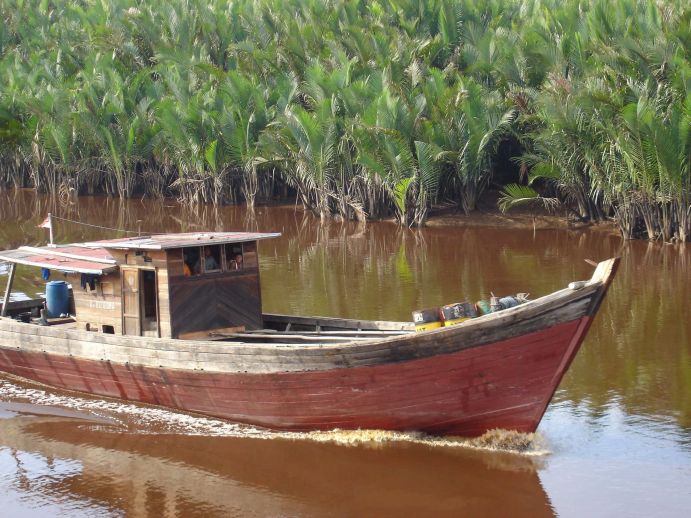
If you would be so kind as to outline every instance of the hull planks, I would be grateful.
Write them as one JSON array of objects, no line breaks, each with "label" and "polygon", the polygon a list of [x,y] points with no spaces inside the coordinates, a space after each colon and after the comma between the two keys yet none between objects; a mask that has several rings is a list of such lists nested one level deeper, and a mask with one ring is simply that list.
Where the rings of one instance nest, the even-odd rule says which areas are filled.
[{"label": "hull planks", "polygon": [[[340,321],[342,327],[360,330],[357,340],[345,343],[296,343],[256,342],[241,337],[236,342],[182,340],[108,335],[17,322],[7,318],[0,319],[0,371],[63,389],[163,406],[277,430],[303,431],[341,429],[376,429],[426,432],[430,434],[476,436],[496,427],[532,433],[537,427],[555,391],[576,354],[616,271],[618,258],[599,263],[591,280],[512,308],[449,327],[418,333],[382,331],[380,336],[370,330],[393,328],[373,322]],[[311,319],[295,318],[297,324],[329,322],[335,329],[337,319]],[[290,317],[265,315],[265,323],[291,323]]]}]

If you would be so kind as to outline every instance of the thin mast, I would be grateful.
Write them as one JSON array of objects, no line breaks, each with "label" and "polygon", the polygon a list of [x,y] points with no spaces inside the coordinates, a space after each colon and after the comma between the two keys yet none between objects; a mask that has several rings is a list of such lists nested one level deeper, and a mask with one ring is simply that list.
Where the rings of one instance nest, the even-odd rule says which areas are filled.
[{"label": "thin mast", "polygon": [[53,232],[52,219],[52,215],[49,211],[48,216],[48,222],[49,232],[50,246],[55,246],[54,243]]}]

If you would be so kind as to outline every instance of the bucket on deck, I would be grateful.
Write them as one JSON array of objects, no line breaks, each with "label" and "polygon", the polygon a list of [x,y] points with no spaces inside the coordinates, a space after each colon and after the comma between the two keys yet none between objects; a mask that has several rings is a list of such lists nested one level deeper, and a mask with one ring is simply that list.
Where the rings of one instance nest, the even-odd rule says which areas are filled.
[{"label": "bucket on deck", "polygon": [[483,315],[489,314],[491,313],[491,309],[490,302],[486,300],[480,300],[476,302],[476,306],[477,312],[480,316]]},{"label": "bucket on deck", "polygon": [[52,281],[47,283],[46,288],[46,305],[49,318],[55,318],[61,315],[69,312],[69,290],[67,282],[63,281]]},{"label": "bucket on deck", "polygon": [[418,310],[412,312],[414,322],[416,331],[424,331],[439,328],[443,325],[440,321],[439,309],[435,308],[430,309]]},{"label": "bucket on deck", "polygon": [[507,296],[499,299],[499,303],[502,307],[504,309],[508,309],[516,306],[520,304],[519,300],[516,297],[512,296]]},{"label": "bucket on deck", "polygon": [[458,324],[477,316],[477,313],[474,305],[467,302],[457,303],[446,305],[441,308],[441,312],[444,320],[444,326],[450,326]]}]

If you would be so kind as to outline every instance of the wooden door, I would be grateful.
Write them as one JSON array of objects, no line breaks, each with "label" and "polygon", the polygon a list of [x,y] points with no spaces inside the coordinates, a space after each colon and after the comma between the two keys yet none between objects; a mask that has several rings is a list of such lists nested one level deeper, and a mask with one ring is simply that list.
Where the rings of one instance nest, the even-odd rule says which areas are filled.
[{"label": "wooden door", "polygon": [[122,292],[122,312],[123,334],[141,336],[141,314],[140,299],[139,276],[139,269],[135,268],[128,268],[121,266]]}]

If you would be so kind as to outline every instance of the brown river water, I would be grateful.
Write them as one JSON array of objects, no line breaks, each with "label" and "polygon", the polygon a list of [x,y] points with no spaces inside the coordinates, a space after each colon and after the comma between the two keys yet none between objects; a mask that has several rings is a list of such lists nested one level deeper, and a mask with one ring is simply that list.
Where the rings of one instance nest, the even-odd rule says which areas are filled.
[{"label": "brown river water", "polygon": [[[258,207],[253,214],[241,207],[187,209],[172,201],[121,201],[98,197],[52,201],[28,191],[0,192],[0,249],[47,243],[47,230],[35,228],[49,211],[65,220],[55,220],[56,243],[125,236],[117,231],[74,224],[72,220],[99,226],[155,232],[253,230],[282,232],[282,237],[259,243],[263,305],[268,312],[357,317],[365,319],[410,320],[411,310],[497,294],[530,292],[533,298],[563,287],[570,281],[590,278],[593,269],[583,259],[599,260],[617,255],[623,257],[619,273],[581,350],[561,384],[539,428],[537,441],[527,453],[470,448],[461,441],[370,431],[356,433],[281,434],[146,406],[67,393],[0,375],[0,517],[91,516],[255,516],[259,517],[384,516],[689,516],[691,505],[691,247],[625,241],[603,230],[532,230],[461,226],[403,230],[392,224],[322,223],[292,207]],[[36,269],[19,267],[12,298],[41,294],[44,286]]]}]

